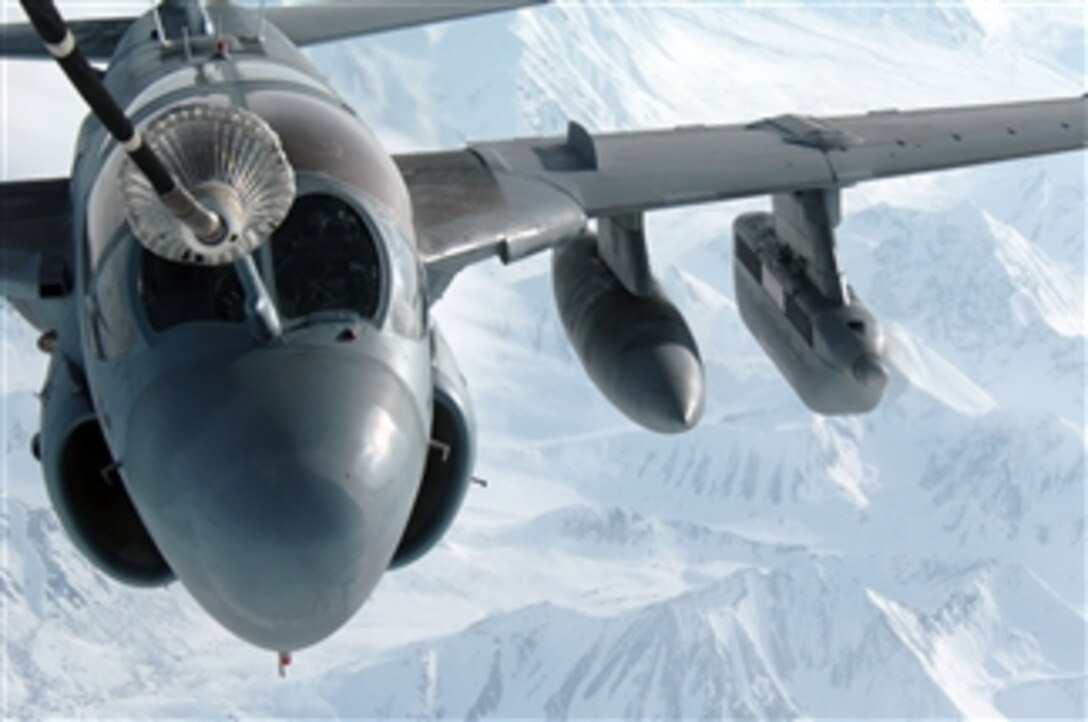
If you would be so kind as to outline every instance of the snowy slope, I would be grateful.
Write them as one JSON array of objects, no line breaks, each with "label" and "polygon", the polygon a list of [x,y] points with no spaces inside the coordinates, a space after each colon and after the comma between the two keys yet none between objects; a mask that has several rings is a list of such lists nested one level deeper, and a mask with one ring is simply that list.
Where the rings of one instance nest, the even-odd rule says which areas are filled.
[{"label": "snowy slope", "polygon": [[767,571],[749,568],[670,599],[602,618],[542,604],[488,619],[438,643],[409,646],[384,661],[325,685],[331,710],[343,715],[437,717],[659,718],[788,717],[895,717],[998,716],[993,697],[1010,706],[1026,696],[1024,687],[1052,685],[1051,713],[1069,713],[1069,694],[1078,677],[1054,672],[1055,658],[1071,670],[1078,666],[1060,635],[1079,620],[1022,568],[985,566],[923,570],[945,587],[939,600],[926,609],[912,609],[871,588],[858,586],[853,566],[835,557],[800,555]]},{"label": "snowy slope", "polygon": [[[1074,155],[884,182],[846,191],[841,250],[852,284],[891,331],[900,369],[884,407],[867,417],[831,420],[807,413],[744,330],[731,297],[730,225],[737,212],[766,206],[766,199],[655,214],[649,220],[654,268],[690,321],[707,360],[709,399],[704,423],[685,437],[657,437],[634,428],[596,394],[567,345],[552,302],[546,258],[505,269],[490,263],[463,274],[436,310],[474,393],[480,425],[479,472],[491,485],[473,491],[453,532],[427,559],[387,578],[357,618],[328,642],[300,654],[288,680],[275,679],[272,659],[229,638],[176,587],[148,593],[122,589],[88,568],[58,529],[25,446],[37,423],[34,397],[44,364],[29,330],[3,311],[4,476],[4,707],[9,715],[616,718],[827,717],[1085,717],[1085,368],[1084,155]],[[470,139],[561,131],[568,117],[599,130],[745,120],[787,111],[832,113],[1083,93],[1085,24],[1079,2],[1027,8],[971,1],[879,4],[574,3],[318,49],[311,56],[348,99],[396,149],[451,146]],[[19,152],[34,127],[8,105],[4,165],[26,175],[65,172]],[[13,64],[4,91],[22,104],[40,96],[38,80]]]}]

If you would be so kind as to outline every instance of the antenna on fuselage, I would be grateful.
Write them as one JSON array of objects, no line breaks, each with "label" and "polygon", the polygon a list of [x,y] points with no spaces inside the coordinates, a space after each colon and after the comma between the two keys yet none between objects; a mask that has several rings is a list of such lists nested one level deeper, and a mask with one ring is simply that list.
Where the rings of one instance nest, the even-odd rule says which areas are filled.
[{"label": "antenna on fuselage", "polygon": [[266,22],[266,0],[261,0],[259,8],[259,20],[257,30],[257,39],[264,42],[264,34]]},{"label": "antenna on fuselage", "polygon": [[150,0],[154,19],[156,27],[156,33],[161,46],[166,47],[169,45],[161,15],[161,5],[154,0]]}]

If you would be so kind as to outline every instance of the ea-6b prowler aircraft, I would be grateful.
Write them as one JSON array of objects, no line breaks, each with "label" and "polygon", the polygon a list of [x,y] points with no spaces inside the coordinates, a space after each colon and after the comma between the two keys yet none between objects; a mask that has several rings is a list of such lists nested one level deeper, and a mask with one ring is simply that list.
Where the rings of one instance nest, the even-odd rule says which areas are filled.
[{"label": "ea-6b prowler aircraft", "polygon": [[[656,432],[679,432],[694,426],[702,411],[704,378],[699,352],[684,319],[655,280],[648,259],[642,214],[657,208],[770,194],[774,212],[742,214],[734,226],[735,287],[742,318],[803,401],[819,414],[854,414],[875,408],[889,379],[881,328],[844,279],[834,247],[840,191],[860,181],[1086,147],[1085,98],[823,118],[787,114],[738,125],[596,135],[573,123],[564,136],[485,142],[452,151],[391,156],[299,51],[298,46],[529,4],[526,0],[463,0],[253,9],[168,0],[136,20],[94,20],[65,24],[50,2],[22,0],[32,24],[4,26],[2,51],[7,57],[56,57],[93,111],[82,126],[70,178],[6,183],[0,189],[3,294],[42,333],[39,345],[52,354],[35,447],[55,510],[76,546],[101,570],[122,583],[151,586],[178,580],[225,628],[251,643],[283,654],[318,643],[350,619],[387,571],[426,554],[450,526],[472,477],[476,430],[465,384],[428,310],[463,267],[496,256],[507,263],[550,249],[558,312],[586,371],[603,394],[630,419]],[[86,61],[109,61],[103,73]]]}]

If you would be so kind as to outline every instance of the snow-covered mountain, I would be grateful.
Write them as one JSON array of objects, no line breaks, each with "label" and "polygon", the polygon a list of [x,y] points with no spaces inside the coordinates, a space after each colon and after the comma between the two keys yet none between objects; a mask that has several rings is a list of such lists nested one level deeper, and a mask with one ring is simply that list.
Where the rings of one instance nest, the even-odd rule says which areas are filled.
[{"label": "snow-covered mountain", "polygon": [[[694,328],[707,364],[709,402],[703,424],[685,437],[658,437],[631,426],[594,391],[567,345],[552,303],[547,259],[475,268],[460,277],[435,311],[470,383],[480,424],[479,474],[491,483],[473,492],[448,539],[420,563],[385,578],[375,597],[342,632],[299,656],[287,680],[276,679],[273,658],[231,639],[179,589],[128,591],[94,573],[67,541],[51,513],[26,444],[37,426],[34,397],[45,367],[31,332],[3,309],[4,553],[0,592],[4,605],[4,710],[9,716],[236,716],[456,718],[1015,717],[1083,719],[1086,715],[1085,469],[1085,157],[1077,154],[863,185],[846,192],[841,252],[853,286],[888,326],[899,370],[884,406],[866,417],[827,420],[806,412],[744,329],[732,299],[730,227],[737,212],[767,206],[766,199],[655,214],[648,219],[655,270]],[[560,132],[570,117],[595,130],[743,121],[783,112],[835,113],[1084,93],[1085,21],[1080,1],[1025,8],[1013,3],[915,0],[909,3],[570,3],[316,49],[311,55],[345,97],[398,150],[457,145],[467,139]],[[53,156],[29,157],[20,149],[35,131],[19,109],[43,94],[46,73],[13,63],[6,74],[5,167],[9,173],[65,173]]]}]

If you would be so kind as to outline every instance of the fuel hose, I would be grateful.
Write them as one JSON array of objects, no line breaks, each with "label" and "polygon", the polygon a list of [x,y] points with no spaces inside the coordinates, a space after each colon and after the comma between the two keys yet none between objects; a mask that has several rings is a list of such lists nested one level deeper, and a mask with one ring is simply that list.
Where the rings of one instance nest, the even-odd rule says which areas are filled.
[{"label": "fuel hose", "polygon": [[51,0],[20,0],[22,6],[39,37],[96,117],[119,144],[149,181],[165,207],[180,221],[190,228],[197,237],[203,240],[215,240],[222,232],[220,220],[217,215],[201,205],[185,188],[177,184],[173,176],[113,98],[81,51],[74,36]]}]

